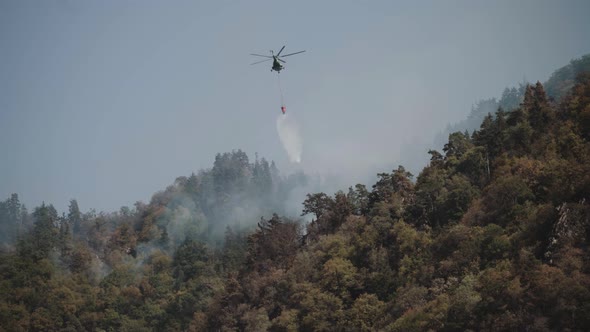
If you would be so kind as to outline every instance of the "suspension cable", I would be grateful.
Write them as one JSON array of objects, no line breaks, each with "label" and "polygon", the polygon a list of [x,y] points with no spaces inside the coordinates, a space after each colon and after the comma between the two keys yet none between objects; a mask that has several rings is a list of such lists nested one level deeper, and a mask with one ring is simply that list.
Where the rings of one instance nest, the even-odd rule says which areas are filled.
[{"label": "suspension cable", "polygon": [[281,109],[283,109],[285,107],[284,102],[284,98],[282,86],[281,87],[280,73],[277,73],[278,81],[278,83],[280,94]]}]

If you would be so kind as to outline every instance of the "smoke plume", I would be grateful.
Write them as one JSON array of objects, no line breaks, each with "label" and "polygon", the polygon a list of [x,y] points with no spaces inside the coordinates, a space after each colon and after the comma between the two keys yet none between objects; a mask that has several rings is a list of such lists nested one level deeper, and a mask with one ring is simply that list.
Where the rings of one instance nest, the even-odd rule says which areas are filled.
[{"label": "smoke plume", "polygon": [[296,121],[292,118],[290,118],[288,114],[278,116],[276,124],[280,140],[288,155],[291,162],[299,163],[301,162],[302,148],[302,141]]}]

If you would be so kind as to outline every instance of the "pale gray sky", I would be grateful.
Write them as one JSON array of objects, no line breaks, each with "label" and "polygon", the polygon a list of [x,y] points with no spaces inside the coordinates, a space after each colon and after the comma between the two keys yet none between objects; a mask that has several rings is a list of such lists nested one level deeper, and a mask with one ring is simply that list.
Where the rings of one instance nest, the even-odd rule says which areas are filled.
[{"label": "pale gray sky", "polygon": [[[63,211],[72,197],[77,199],[82,209],[114,210],[139,200],[145,201],[179,176],[211,166],[216,153],[241,148],[253,158],[255,152],[275,161],[285,173],[301,168],[308,172],[345,178],[343,185],[352,185],[382,171],[390,171],[399,164],[413,164],[399,152],[424,148],[447,123],[464,119],[477,99],[499,96],[503,89],[525,79],[545,81],[553,70],[590,51],[590,1],[247,1],[22,1],[0,0],[0,200],[15,191],[30,208],[44,201]],[[286,43],[286,53],[307,49],[307,53],[288,58],[287,68],[281,75],[288,113],[298,122],[304,142],[302,164],[290,164],[278,138],[275,123],[281,107],[275,73],[270,73],[268,64],[248,65],[257,59],[248,55],[279,48]]]}]

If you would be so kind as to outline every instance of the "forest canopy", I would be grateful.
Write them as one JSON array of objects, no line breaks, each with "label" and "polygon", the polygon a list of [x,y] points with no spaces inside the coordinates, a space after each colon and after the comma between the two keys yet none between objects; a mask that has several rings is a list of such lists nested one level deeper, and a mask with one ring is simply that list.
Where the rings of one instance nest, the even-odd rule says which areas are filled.
[{"label": "forest canopy", "polygon": [[309,181],[303,173],[282,177],[275,164],[257,156],[253,162],[240,150],[217,155],[211,169],[178,178],[170,187],[153,195],[151,201],[111,213],[81,212],[75,199],[70,202],[68,213],[60,215],[50,203],[27,210],[15,194],[0,203],[0,222],[3,247],[0,256],[0,329],[14,331],[44,330],[53,331],[285,331],[306,330],[331,331],[510,330],[590,330],[590,204],[590,74],[585,66],[588,55],[555,73],[546,85],[538,82],[507,90],[499,103],[489,99],[476,104],[487,111],[476,130],[450,132],[442,151],[429,150],[430,163],[414,176],[402,166],[380,174],[371,189],[360,183],[338,193],[309,193],[301,206],[302,214],[312,219],[308,223],[285,213],[285,204],[291,191]]}]

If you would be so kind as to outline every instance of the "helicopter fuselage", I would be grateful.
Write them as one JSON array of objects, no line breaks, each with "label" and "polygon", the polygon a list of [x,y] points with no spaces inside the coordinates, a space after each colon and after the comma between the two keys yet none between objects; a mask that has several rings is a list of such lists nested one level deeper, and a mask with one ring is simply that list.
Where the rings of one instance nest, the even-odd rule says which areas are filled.
[{"label": "helicopter fuselage", "polygon": [[277,71],[278,73],[284,68],[280,63],[277,58],[277,56],[273,55],[273,65],[271,71]]}]

